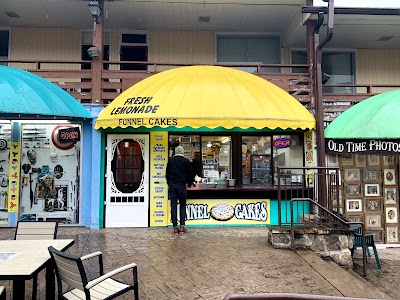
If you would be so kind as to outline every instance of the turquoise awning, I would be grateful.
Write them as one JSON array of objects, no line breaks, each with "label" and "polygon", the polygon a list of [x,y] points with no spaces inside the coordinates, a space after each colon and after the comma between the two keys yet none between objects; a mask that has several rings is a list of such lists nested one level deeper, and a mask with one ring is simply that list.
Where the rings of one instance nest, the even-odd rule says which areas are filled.
[{"label": "turquoise awning", "polygon": [[3,119],[4,117],[15,118],[37,118],[38,116],[44,118],[61,118],[65,117],[76,118],[93,118],[87,109],[73,97],[59,87],[47,80],[30,72],[6,66],[0,66],[0,115]]},{"label": "turquoise awning", "polygon": [[400,90],[394,90],[388,92],[382,93],[369,98],[353,106],[341,114],[328,125],[324,132],[325,138],[338,139],[400,139]]}]

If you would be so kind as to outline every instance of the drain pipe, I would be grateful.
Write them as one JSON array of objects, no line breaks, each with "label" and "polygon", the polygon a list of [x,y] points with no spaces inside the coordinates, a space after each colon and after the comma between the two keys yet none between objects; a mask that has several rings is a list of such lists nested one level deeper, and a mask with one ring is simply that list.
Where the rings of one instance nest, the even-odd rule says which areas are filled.
[{"label": "drain pipe", "polygon": [[[322,48],[332,39],[333,33],[334,0],[323,0],[328,3],[328,25],[327,34],[323,42],[320,44],[319,32],[324,20],[324,12],[318,12],[318,19],[314,29],[314,47],[316,64],[315,73],[316,82],[315,83],[315,103],[316,119],[317,151],[317,167],[326,167],[325,156],[324,120],[322,93],[322,72],[321,68],[322,54]],[[318,202],[325,207],[332,210],[331,206],[328,202],[326,190],[326,170],[321,168],[322,173],[318,178]]]}]

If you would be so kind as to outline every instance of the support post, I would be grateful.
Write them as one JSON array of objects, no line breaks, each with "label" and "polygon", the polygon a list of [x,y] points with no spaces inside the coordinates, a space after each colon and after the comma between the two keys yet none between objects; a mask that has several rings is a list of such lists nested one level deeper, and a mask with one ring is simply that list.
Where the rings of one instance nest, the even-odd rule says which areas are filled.
[{"label": "support post", "polygon": [[[103,64],[102,62],[103,60],[104,51],[103,42],[104,22],[103,13],[99,17],[99,23],[94,23],[93,34],[93,46],[97,47],[99,51],[99,55],[97,57],[93,57],[92,66],[92,96],[91,103],[102,104],[101,93],[102,95],[102,78]],[[104,11],[104,0],[98,0],[100,6]]]}]

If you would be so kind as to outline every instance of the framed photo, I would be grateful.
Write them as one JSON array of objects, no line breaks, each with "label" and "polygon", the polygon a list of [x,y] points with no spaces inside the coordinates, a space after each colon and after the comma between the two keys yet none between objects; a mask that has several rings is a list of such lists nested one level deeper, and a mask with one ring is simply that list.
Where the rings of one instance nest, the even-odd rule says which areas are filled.
[{"label": "framed photo", "polygon": [[386,219],[386,223],[396,223],[398,222],[397,207],[386,207],[385,211]]},{"label": "framed photo", "polygon": [[340,184],[341,186],[341,177],[340,170],[328,170],[329,177],[329,181],[331,185],[336,185],[337,181],[339,186]]},{"label": "framed photo", "polygon": [[339,166],[338,155],[336,154],[329,154],[328,157],[328,166],[331,167],[335,167]]},{"label": "framed photo", "polygon": [[44,200],[44,205],[43,210],[48,212],[59,211],[67,211],[68,209],[67,201],[68,193],[68,185],[58,185],[60,186],[55,186],[55,192],[52,197],[46,198]]},{"label": "framed photo", "polygon": [[366,156],[364,155],[355,155],[355,163],[356,167],[365,167],[366,165]]},{"label": "framed photo", "polygon": [[350,184],[346,185],[346,196],[360,196],[361,194],[361,184]]},{"label": "framed photo", "polygon": [[366,215],[366,226],[369,227],[381,227],[381,215]]},{"label": "framed photo", "polygon": [[365,184],[365,196],[380,196],[380,185],[378,184]]},{"label": "framed photo", "polygon": [[396,183],[395,170],[393,169],[384,169],[384,184],[387,185],[395,185]]},{"label": "framed photo", "polygon": [[360,169],[348,169],[344,170],[344,179],[347,181],[360,181]]},{"label": "framed photo", "polygon": [[383,164],[386,165],[394,165],[395,163],[395,157],[393,156],[383,156]]},{"label": "framed photo", "polygon": [[398,242],[398,227],[396,226],[390,226],[392,227],[387,227],[387,242]]},{"label": "framed photo", "polygon": [[355,215],[351,214],[353,215],[347,215],[346,218],[351,222],[362,222],[363,218],[362,215],[354,214]]},{"label": "framed photo", "polygon": [[365,199],[365,208],[368,213],[368,211],[370,212],[381,211],[381,199]]},{"label": "framed photo", "polygon": [[394,188],[385,188],[384,191],[384,196],[385,204],[396,204],[397,202],[397,189],[393,187]]},{"label": "framed photo", "polygon": [[361,199],[347,199],[346,202],[346,211],[349,212],[358,212],[362,211],[362,204]]},{"label": "framed photo", "polygon": [[374,236],[374,242],[377,243],[382,243],[383,239],[382,238],[382,230],[367,230],[366,234],[367,233],[375,235]]},{"label": "framed photo", "polygon": [[351,154],[342,154],[342,165],[345,166],[352,166],[354,164],[353,159],[353,155]]},{"label": "framed photo", "polygon": [[381,171],[378,169],[365,169],[364,172],[364,181],[380,181],[381,175],[380,177]]},{"label": "framed photo", "polygon": [[371,166],[379,166],[380,164],[379,156],[377,155],[368,155],[368,165]]}]

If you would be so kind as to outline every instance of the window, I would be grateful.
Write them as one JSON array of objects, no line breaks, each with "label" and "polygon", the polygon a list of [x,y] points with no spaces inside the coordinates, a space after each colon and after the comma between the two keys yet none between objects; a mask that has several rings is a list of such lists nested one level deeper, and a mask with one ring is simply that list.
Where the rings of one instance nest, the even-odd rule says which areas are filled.
[{"label": "window", "polygon": [[[323,75],[323,83],[330,84],[355,84],[355,60],[353,52],[330,52],[322,52],[322,58],[321,67]],[[307,64],[307,55],[306,51],[292,51],[292,64]],[[354,88],[350,87],[323,87],[323,93],[354,93]],[[297,72],[308,72],[308,70],[297,70]]]},{"label": "window", "polygon": [[[2,59],[6,60],[8,59],[9,51],[8,46],[9,48],[9,32],[0,30],[0,60]],[[7,65],[7,63],[1,63],[0,61],[0,64]]]},{"label": "window", "polygon": [[[217,62],[228,62],[232,63],[236,62],[241,63],[266,64],[278,64],[281,62],[280,51],[280,44],[279,37],[253,36],[217,36]],[[253,73],[256,71],[256,67],[236,67],[234,68]],[[280,68],[270,68],[264,67],[260,69],[263,72],[280,72]]]},{"label": "window", "polygon": [[170,156],[174,156],[174,149],[179,145],[183,147],[185,152],[184,156],[191,161],[194,175],[205,179],[209,182],[213,182],[222,184],[226,183],[226,179],[231,178],[232,161],[231,154],[231,137],[226,135],[169,135],[169,142]]},{"label": "window", "polygon": [[263,184],[272,185],[272,176],[271,163],[272,159],[271,154],[272,154],[271,147],[271,136],[242,136],[242,181],[244,185],[251,184]]}]

